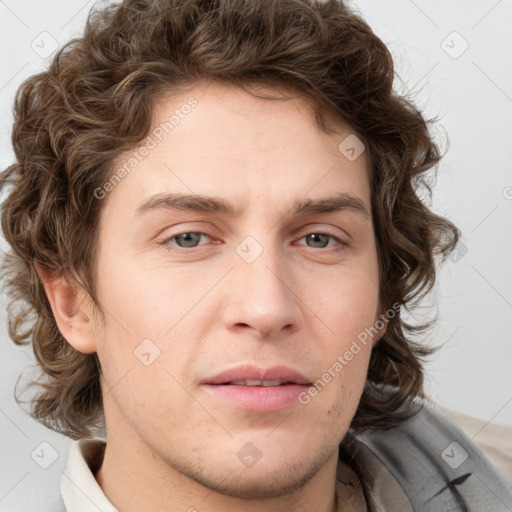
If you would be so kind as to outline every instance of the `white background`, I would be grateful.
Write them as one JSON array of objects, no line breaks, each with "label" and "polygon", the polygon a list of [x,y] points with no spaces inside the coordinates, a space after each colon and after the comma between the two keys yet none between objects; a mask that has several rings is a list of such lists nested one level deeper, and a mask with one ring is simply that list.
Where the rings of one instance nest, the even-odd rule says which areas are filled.
[{"label": "white background", "polygon": [[[428,365],[427,390],[443,406],[489,421],[512,427],[512,75],[512,0],[475,0],[463,2],[395,0],[389,1],[361,0],[351,2],[388,46],[395,58],[396,70],[403,83],[397,82],[397,90],[414,94],[416,101],[427,117],[438,117],[439,142],[444,149],[445,131],[451,145],[440,166],[434,194],[434,209],[454,221],[463,232],[463,240],[454,257],[445,263],[432,302],[437,306],[424,311],[437,313],[439,320],[432,334],[433,342],[446,344]],[[67,456],[69,440],[46,429],[29,418],[14,402],[13,391],[17,377],[33,360],[29,350],[16,347],[6,334],[4,297],[0,297],[0,374],[1,384],[0,407],[0,511],[39,510],[47,497],[58,492],[58,481]],[[5,168],[13,159],[10,141],[12,118],[11,107],[15,91],[23,79],[43,68],[47,62],[33,48],[50,49],[53,38],[60,45],[79,33],[92,3],[81,0],[56,1],[0,0],[0,167]],[[45,471],[30,456],[41,442],[49,442],[58,459]]]}]

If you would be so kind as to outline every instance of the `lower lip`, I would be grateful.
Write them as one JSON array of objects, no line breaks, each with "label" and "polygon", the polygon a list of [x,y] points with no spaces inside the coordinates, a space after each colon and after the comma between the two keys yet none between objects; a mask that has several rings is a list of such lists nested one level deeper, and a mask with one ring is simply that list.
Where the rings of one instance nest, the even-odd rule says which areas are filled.
[{"label": "lower lip", "polygon": [[290,406],[298,401],[298,396],[303,392],[308,390],[310,386],[294,384],[275,386],[263,386],[225,385],[217,385],[207,384],[203,387],[213,395],[229,402],[241,409],[252,411],[265,412],[277,411]]}]

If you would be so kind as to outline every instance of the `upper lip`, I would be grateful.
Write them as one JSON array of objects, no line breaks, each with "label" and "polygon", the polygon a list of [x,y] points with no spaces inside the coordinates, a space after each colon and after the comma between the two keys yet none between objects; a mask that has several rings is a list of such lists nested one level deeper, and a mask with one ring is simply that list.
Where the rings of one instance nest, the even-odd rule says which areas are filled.
[{"label": "upper lip", "polygon": [[286,366],[276,366],[268,368],[260,368],[256,366],[248,365],[243,365],[235,368],[223,371],[216,375],[203,380],[201,384],[225,384],[234,381],[253,380],[264,381],[281,380],[287,382],[304,385],[310,385],[311,381],[299,372]]}]

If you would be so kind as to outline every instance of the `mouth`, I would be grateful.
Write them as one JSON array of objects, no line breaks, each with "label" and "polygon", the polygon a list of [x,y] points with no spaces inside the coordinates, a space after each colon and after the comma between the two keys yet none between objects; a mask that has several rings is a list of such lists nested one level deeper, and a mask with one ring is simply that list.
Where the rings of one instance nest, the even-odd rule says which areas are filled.
[{"label": "mouth", "polygon": [[250,386],[257,386],[270,387],[291,384],[293,384],[293,382],[276,379],[278,380],[244,380],[232,381],[225,384],[231,385]]},{"label": "mouth", "polygon": [[266,369],[250,366],[241,366],[221,373],[205,380],[201,384],[203,389],[217,400],[230,404],[239,409],[256,412],[269,412],[278,411],[289,407],[296,403],[301,392],[306,391],[312,384],[310,380],[299,372],[288,367],[278,366]]}]

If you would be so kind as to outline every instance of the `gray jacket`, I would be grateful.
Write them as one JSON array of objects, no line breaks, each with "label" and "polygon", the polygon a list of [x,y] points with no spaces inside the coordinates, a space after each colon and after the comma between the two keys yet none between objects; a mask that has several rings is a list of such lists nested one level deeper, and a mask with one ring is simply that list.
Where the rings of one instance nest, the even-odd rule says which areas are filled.
[{"label": "gray jacket", "polygon": [[[360,434],[346,436],[339,450],[348,457],[359,473],[365,490],[369,494],[379,488],[382,495],[384,506],[374,506],[375,510],[427,512],[446,512],[450,511],[471,512],[512,512],[512,489],[479,448],[457,425],[437,408],[426,400],[417,398],[413,403],[418,409],[417,415],[398,426],[387,430],[375,431],[371,430]],[[394,479],[401,489],[385,489]],[[390,472],[382,475],[382,466]],[[372,497],[367,495],[367,501],[371,503]]]}]

